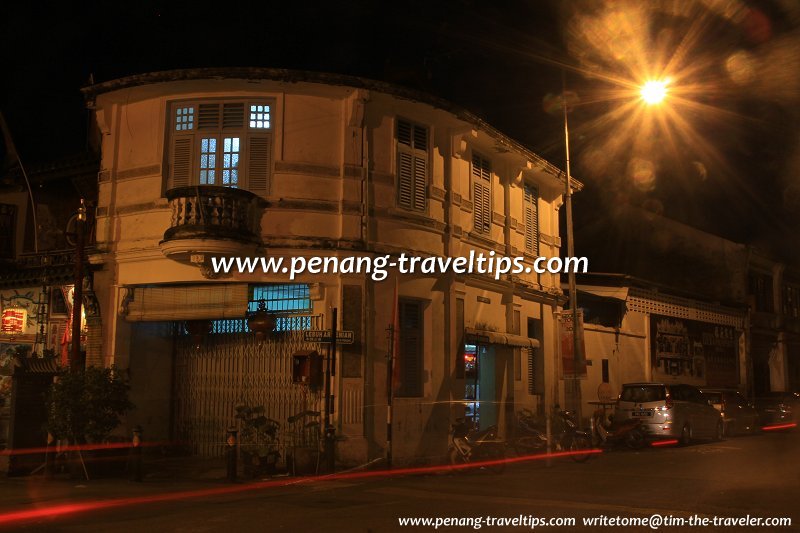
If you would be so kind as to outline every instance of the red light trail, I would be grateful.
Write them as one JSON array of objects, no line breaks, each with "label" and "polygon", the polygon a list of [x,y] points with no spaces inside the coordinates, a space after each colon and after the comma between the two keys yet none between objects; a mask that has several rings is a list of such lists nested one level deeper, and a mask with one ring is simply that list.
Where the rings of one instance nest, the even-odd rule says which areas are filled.
[{"label": "red light trail", "polygon": [[0,526],[33,519],[54,518],[78,513],[126,506],[176,501],[239,493],[273,487],[281,487],[295,484],[339,480],[350,480],[455,471],[537,460],[552,459],[581,455],[603,453],[598,449],[541,454],[455,465],[445,465],[405,468],[386,470],[351,472],[300,478],[263,481],[247,484],[206,489],[157,494],[153,495],[74,503],[61,504],[32,510],[14,511],[0,514]]},{"label": "red light trail", "polygon": [[667,440],[655,441],[650,444],[652,446],[665,446],[676,445],[680,442],[676,439],[670,439],[672,440]]},{"label": "red light trail", "polygon": [[772,425],[765,426],[760,429],[763,431],[767,431],[776,430],[789,429],[797,427],[797,423],[788,423],[784,424]]},{"label": "red light trail", "polygon": [[[119,442],[117,443],[87,444],[44,447],[9,449],[0,451],[0,456],[23,455],[45,453],[60,453],[72,451],[80,451],[133,448],[132,442]],[[179,445],[182,443],[160,442],[141,442],[138,447],[150,447]]]}]

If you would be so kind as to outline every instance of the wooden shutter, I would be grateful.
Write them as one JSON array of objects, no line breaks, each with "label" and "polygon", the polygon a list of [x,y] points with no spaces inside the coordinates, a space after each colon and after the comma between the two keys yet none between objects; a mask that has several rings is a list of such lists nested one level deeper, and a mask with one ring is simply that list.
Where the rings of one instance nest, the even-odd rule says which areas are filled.
[{"label": "wooden shutter", "polygon": [[422,396],[423,346],[423,326],[422,303],[414,300],[399,300],[400,334],[400,350],[399,359],[401,384],[398,392],[398,396]]},{"label": "wooden shutter", "polygon": [[524,204],[525,242],[525,248],[527,252],[537,256],[539,252],[538,204],[538,191],[533,187],[529,185],[524,185]]},{"label": "wooden shutter", "polygon": [[271,158],[272,150],[271,136],[265,135],[260,136],[252,136],[249,138],[247,151],[247,189],[256,194],[266,195],[268,191],[269,179],[271,168]]},{"label": "wooden shutter", "polygon": [[491,229],[491,195],[489,187],[484,184],[476,181],[473,186],[474,220],[474,230],[480,233],[489,233]]},{"label": "wooden shutter", "polygon": [[417,155],[414,156],[414,179],[413,183],[414,191],[414,196],[413,209],[420,211],[426,211],[427,183],[427,153],[423,156]]},{"label": "wooden shutter", "polygon": [[203,130],[218,130],[220,127],[220,104],[200,104],[198,107],[198,129]]},{"label": "wooden shutter", "polygon": [[472,167],[473,185],[474,223],[474,228],[476,232],[483,233],[490,233],[492,221],[491,198],[491,170],[488,161],[477,155],[473,155]]},{"label": "wooden shutter", "polygon": [[170,153],[170,176],[168,188],[173,188],[191,185],[193,161],[194,136],[190,135],[173,136],[172,149]]},{"label": "wooden shutter", "polygon": [[399,143],[412,148],[412,128],[411,124],[405,121],[399,120],[398,119],[397,138]]},{"label": "wooden shutter", "polygon": [[[527,384],[528,394],[544,394],[544,354],[542,348],[529,348],[526,350],[528,355],[527,376],[528,382]],[[542,325],[541,320],[528,318],[527,331],[527,337],[541,339],[541,331]]]},{"label": "wooden shutter", "polygon": [[411,209],[413,204],[414,158],[411,153],[403,151],[398,153],[398,202],[400,206]]},{"label": "wooden shutter", "polygon": [[245,109],[243,103],[225,103],[223,106],[223,114],[222,125],[223,129],[233,128],[238,129],[244,127]]},{"label": "wooden shutter", "polygon": [[427,128],[412,124],[406,121],[398,120],[397,125],[398,159],[397,183],[398,191],[398,206],[419,211],[425,211],[427,207],[427,191],[428,173],[427,169],[428,157],[428,135]]},{"label": "wooden shutter", "polygon": [[417,125],[413,125],[414,168],[413,189],[414,194],[413,209],[420,211],[425,211],[427,206],[427,167],[428,153],[427,128]]}]

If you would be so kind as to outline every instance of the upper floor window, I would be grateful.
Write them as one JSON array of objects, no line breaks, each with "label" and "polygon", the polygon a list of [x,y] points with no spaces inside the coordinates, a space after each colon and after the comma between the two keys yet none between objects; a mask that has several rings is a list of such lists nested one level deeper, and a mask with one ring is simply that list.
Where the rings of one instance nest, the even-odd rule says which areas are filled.
[{"label": "upper floor window", "polygon": [[16,210],[16,206],[12,204],[0,204],[0,258],[5,259],[13,259],[15,255]]},{"label": "upper floor window", "polygon": [[774,306],[773,289],[773,279],[771,275],[751,272],[749,276],[750,294],[753,299],[755,307],[755,311],[771,313],[775,312]]},{"label": "upper floor window", "polygon": [[[258,311],[259,305],[263,304],[267,312],[274,313],[276,318],[275,332],[303,330],[311,329],[313,307],[310,294],[310,286],[306,284],[270,284],[251,287],[251,294],[248,306],[248,314]],[[245,333],[250,332],[246,319],[224,319],[212,321],[212,333]]]},{"label": "upper floor window", "polygon": [[523,217],[525,228],[524,238],[525,240],[525,251],[530,254],[538,256],[539,252],[539,235],[538,212],[538,190],[533,186],[529,184],[524,184],[523,189],[524,198],[523,199]]},{"label": "upper floor window", "polygon": [[800,318],[800,287],[791,285],[785,285],[783,289],[783,314],[792,318]]},{"label": "upper floor window", "polygon": [[396,359],[396,363],[400,367],[396,370],[399,377],[398,389],[396,395],[400,397],[418,397],[423,395],[424,341],[424,311],[423,302],[419,300],[405,299],[401,298],[398,303],[399,307],[399,352]]},{"label": "upper floor window", "polygon": [[423,126],[417,125],[398,118],[397,123],[397,147],[398,205],[404,208],[422,212],[426,211],[427,206],[428,160],[428,129]]},{"label": "upper floor window", "polygon": [[487,235],[491,233],[492,215],[491,179],[492,173],[491,166],[491,162],[478,154],[473,154],[472,161],[472,180],[474,215],[474,232]]},{"label": "upper floor window", "polygon": [[172,105],[170,109],[169,179],[168,188],[192,185],[213,185],[243,188],[261,194],[266,194],[271,165],[272,141],[272,102],[238,100],[234,101],[211,101],[179,102]]}]

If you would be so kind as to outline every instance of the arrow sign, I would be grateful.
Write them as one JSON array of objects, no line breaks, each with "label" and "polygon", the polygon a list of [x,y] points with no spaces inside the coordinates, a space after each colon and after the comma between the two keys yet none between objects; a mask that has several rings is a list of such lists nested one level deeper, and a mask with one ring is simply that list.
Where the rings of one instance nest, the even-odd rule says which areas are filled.
[{"label": "arrow sign", "polygon": [[[309,330],[304,332],[304,341],[316,343],[332,343],[333,341],[330,330]],[[336,342],[338,344],[354,344],[354,331],[343,330],[341,331],[337,331]]]}]

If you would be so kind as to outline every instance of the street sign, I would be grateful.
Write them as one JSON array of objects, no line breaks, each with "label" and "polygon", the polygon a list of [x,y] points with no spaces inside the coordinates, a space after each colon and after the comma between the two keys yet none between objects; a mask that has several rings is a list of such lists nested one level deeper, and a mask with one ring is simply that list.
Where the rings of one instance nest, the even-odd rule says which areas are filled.
[{"label": "street sign", "polygon": [[[331,335],[331,330],[309,330],[304,332],[304,341],[316,343],[332,343],[333,339]],[[354,344],[354,331],[344,330],[342,331],[337,331],[336,340],[337,344]]]}]

